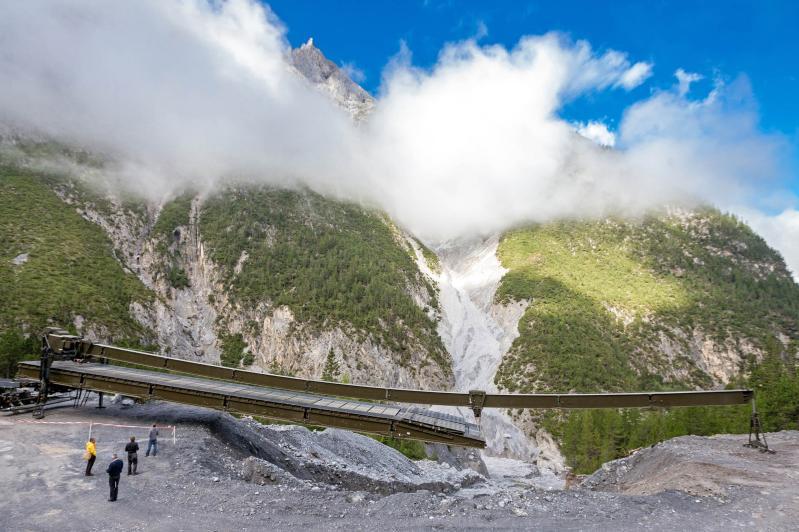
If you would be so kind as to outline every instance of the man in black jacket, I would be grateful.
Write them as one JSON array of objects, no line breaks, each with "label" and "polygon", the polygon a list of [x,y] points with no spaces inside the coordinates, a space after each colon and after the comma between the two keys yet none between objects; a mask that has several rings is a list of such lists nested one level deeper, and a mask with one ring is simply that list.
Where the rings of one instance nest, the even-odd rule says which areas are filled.
[{"label": "man in black jacket", "polygon": [[122,460],[118,458],[117,454],[113,454],[113,460],[109,465],[106,472],[107,472],[109,476],[110,496],[109,501],[112,502],[117,500],[119,482],[121,473],[124,467],[124,464]]},{"label": "man in black jacket", "polygon": [[128,475],[137,475],[137,462],[138,464],[137,452],[139,449],[138,443],[136,443],[134,435],[130,437],[130,442],[126,445],[125,450],[127,452],[128,466]]}]

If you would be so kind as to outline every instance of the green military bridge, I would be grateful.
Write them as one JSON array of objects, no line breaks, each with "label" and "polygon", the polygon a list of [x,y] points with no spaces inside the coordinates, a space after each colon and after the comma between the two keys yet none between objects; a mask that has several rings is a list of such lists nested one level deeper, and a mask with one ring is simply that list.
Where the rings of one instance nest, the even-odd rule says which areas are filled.
[{"label": "green military bridge", "polygon": [[[144,400],[156,399],[300,423],[343,428],[361,432],[461,446],[484,447],[485,441],[478,426],[463,418],[411,405],[468,407],[478,419],[484,408],[525,409],[637,408],[734,405],[755,402],[752,390],[734,390],[592,394],[490,394],[476,389],[466,393],[389,388],[328,382],[255,372],[190,361],[97,343],[59,331],[44,334],[41,361],[19,363],[18,376],[40,380],[40,404],[44,404],[50,391],[56,387],[119,394]],[[139,367],[127,367],[108,364],[109,360]]]},{"label": "green military bridge", "polygon": [[[49,371],[49,383],[66,388],[119,394],[144,400],[155,399],[306,424],[336,427],[376,434],[463,446],[482,447],[485,443],[478,426],[459,417],[426,409],[350,400],[330,396],[167,373],[104,364],[68,361],[53,361]],[[40,361],[24,362],[19,365],[18,376],[37,378],[40,372]]]}]

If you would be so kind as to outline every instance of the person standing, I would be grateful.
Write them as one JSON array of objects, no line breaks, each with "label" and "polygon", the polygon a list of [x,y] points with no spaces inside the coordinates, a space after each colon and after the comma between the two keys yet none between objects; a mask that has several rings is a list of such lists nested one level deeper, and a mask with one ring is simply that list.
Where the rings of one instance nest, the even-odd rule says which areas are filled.
[{"label": "person standing", "polygon": [[157,429],[156,424],[153,424],[151,429],[149,433],[149,440],[147,449],[146,456],[149,456],[152,449],[153,456],[157,456],[157,437],[159,433]]},{"label": "person standing", "polygon": [[130,437],[130,442],[126,445],[125,450],[127,452],[128,466],[128,475],[137,475],[137,465],[138,461],[137,452],[139,449],[139,445],[136,443],[134,435]]},{"label": "person standing", "polygon": [[85,473],[85,476],[93,476],[91,471],[96,459],[96,443],[95,438],[91,437],[86,444],[86,451],[84,454],[84,458],[87,462]]},{"label": "person standing", "polygon": [[113,454],[113,459],[106,471],[108,473],[109,477],[110,494],[109,501],[112,502],[117,500],[119,483],[121,474],[124,467],[123,460],[119,459],[117,454]]}]

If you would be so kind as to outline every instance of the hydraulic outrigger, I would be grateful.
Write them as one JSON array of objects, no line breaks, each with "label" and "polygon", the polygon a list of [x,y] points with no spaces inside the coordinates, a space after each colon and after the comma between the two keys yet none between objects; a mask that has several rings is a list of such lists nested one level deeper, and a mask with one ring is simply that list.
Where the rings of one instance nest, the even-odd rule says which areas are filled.
[{"label": "hydraulic outrigger", "polygon": [[756,449],[762,452],[773,454],[776,452],[769,448],[766,439],[765,434],[762,430],[761,422],[756,407],[755,401],[753,396],[751,403],[752,409],[750,420],[748,443],[744,444],[744,446]]},{"label": "hydraulic outrigger", "polygon": [[42,337],[42,352],[39,365],[40,393],[36,415],[42,416],[50,388],[50,373],[53,361],[99,361],[106,364],[108,360],[250,385],[342,398],[415,404],[466,407],[472,410],[478,422],[483,408],[546,409],[627,408],[707,406],[733,405],[751,403],[752,411],[748,446],[767,452],[773,452],[768,448],[755,405],[754,391],[746,389],[703,391],[578,394],[490,394],[480,390],[472,390],[467,393],[388,388],[328,382],[261,373],[190,361],[92,342],[56,329],[49,329]]}]

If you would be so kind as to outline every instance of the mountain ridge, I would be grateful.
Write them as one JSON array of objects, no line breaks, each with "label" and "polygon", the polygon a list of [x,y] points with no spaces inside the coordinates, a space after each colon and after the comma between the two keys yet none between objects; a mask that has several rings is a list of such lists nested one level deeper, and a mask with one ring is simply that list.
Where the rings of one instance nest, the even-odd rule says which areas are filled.
[{"label": "mountain ridge", "polygon": [[309,40],[298,48],[294,48],[290,52],[291,63],[298,73],[317,89],[326,94],[338,105],[349,113],[357,121],[365,120],[374,107],[374,98],[364,89],[350,78],[321,52],[313,43],[313,38],[309,38]]}]

